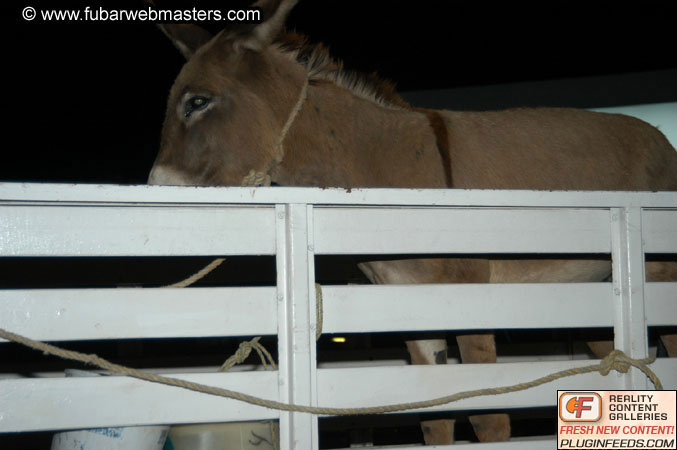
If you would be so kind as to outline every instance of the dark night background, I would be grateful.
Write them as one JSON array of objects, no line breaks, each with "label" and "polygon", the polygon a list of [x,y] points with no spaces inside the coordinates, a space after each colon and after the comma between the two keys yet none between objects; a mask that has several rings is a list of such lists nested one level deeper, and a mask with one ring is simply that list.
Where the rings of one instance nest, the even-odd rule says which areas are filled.
[{"label": "dark night background", "polygon": [[[677,2],[536,2],[340,0],[301,0],[288,21],[288,27],[308,35],[313,42],[325,42],[349,69],[376,73],[395,81],[404,97],[416,105],[454,109],[489,109],[529,105],[596,107],[677,101]],[[152,23],[25,22],[21,17],[23,7],[55,9],[80,8],[84,6],[129,9],[144,7],[144,1],[9,0],[1,3],[3,56],[2,128],[4,140],[0,162],[0,181],[82,182],[144,184],[158,149],[168,92],[184,61],[181,55]],[[46,287],[159,285],[183,279],[206,264],[210,258],[172,258],[158,271],[159,260],[148,258],[77,258],[65,264],[63,260],[2,258],[0,270],[10,287],[35,286],[37,272]],[[271,256],[262,263],[244,258],[229,258],[214,275],[243,285],[275,283],[275,264]],[[168,341],[164,350],[169,356],[191,354],[195,361],[161,359],[157,366],[219,365],[224,354],[231,354],[224,343],[184,344],[177,350],[175,341]],[[36,370],[60,370],[66,364],[5,345],[0,361],[25,369],[30,357]],[[132,342],[106,343],[94,350],[102,356],[130,360],[133,367],[142,367],[147,361],[137,355],[142,344]],[[181,1],[181,8],[231,8],[245,1]],[[515,341],[561,342],[572,337],[527,331]],[[323,283],[336,275],[336,263],[317,259],[317,279]],[[1,435],[0,448],[27,450],[23,436]],[[43,449],[48,447],[52,433],[35,433]],[[246,278],[262,268],[266,268],[264,281]],[[156,342],[143,342],[145,353],[156,351]],[[609,339],[613,330],[605,329],[599,339]],[[75,349],[93,351],[87,341]],[[519,435],[518,421],[513,422],[513,432]],[[218,31],[218,24],[209,23],[210,31]],[[81,276],[81,269],[90,271],[88,276]],[[160,8],[167,2],[155,0]]]},{"label": "dark night background", "polygon": [[[677,100],[676,6],[667,3],[589,4],[565,2],[518,3],[405,1],[302,0],[291,15],[288,26],[310,36],[312,41],[328,43],[334,55],[344,60],[348,68],[369,72],[374,71],[394,81],[412,103],[458,109],[483,109],[522,105],[546,105],[596,107]],[[20,2],[3,2],[4,83],[3,126],[5,141],[0,169],[0,180],[126,183],[144,183],[157,149],[168,91],[184,60],[157,28],[148,23],[82,23],[23,21],[20,13],[25,6],[54,9],[82,7],[78,2],[27,0]],[[192,2],[181,2],[182,8],[232,7],[244,2]],[[144,6],[139,2],[92,2],[88,5],[134,9]],[[214,23],[206,25],[214,31],[219,30]],[[425,93],[411,96],[411,90]]]}]

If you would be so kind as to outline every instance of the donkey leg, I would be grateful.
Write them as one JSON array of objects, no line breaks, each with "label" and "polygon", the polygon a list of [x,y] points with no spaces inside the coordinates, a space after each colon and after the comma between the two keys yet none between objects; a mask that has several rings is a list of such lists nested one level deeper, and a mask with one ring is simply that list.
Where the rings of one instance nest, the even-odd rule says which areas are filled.
[{"label": "donkey leg", "polygon": [[[568,282],[595,282],[603,280],[611,274],[611,262],[602,259],[598,260],[593,259],[585,260],[567,260],[553,259],[547,260],[526,259],[522,260],[497,260],[491,261],[491,281],[507,283],[545,283]],[[613,341],[592,341],[587,343],[589,348],[597,358],[604,358],[613,348]]]},{"label": "donkey leg", "polygon": [[461,359],[463,363],[496,363],[496,347],[493,333],[481,333],[479,334],[458,335],[456,338],[460,353]]},{"label": "donkey leg", "polygon": [[677,334],[669,334],[660,336],[663,343],[667,351],[669,357],[677,357]]},{"label": "donkey leg", "polygon": [[451,419],[440,419],[436,420],[422,421],[420,422],[424,437],[425,445],[448,444],[454,444],[454,438],[453,440],[455,420]]},{"label": "donkey leg", "polygon": [[[645,276],[647,281],[652,282],[673,282],[677,281],[677,261],[646,261]],[[677,357],[677,334],[667,334],[660,337],[666,349],[669,357]]]},{"label": "donkey leg", "polygon": [[[447,364],[447,346],[446,339],[427,339],[421,340],[406,341],[407,348],[410,354],[412,364],[418,365]],[[442,419],[438,420],[420,421],[420,423],[424,438],[425,445],[448,444],[454,443],[454,428],[455,420],[449,419]]]},{"label": "donkey leg", "polygon": [[677,281],[677,261],[647,261],[645,267],[645,277],[648,282],[672,282]]},{"label": "donkey leg", "polygon": [[[462,363],[496,363],[496,349],[494,335],[493,333],[482,333],[480,334],[458,335],[456,338],[460,353]],[[509,440],[511,431],[510,424],[510,420],[508,414],[502,413],[497,414],[486,414],[469,416],[469,420],[478,439],[482,442],[490,442],[505,441]]]},{"label": "donkey leg", "polygon": [[[489,282],[496,283],[529,283],[567,281],[594,281],[604,279],[610,271],[610,265],[608,261],[529,260],[492,260],[489,264]],[[463,363],[487,363],[496,362],[496,348],[493,334],[486,333],[472,335],[458,336],[457,339]],[[508,414],[488,414],[472,416],[469,419],[478,438],[481,442],[504,441],[510,439],[510,423]]]},{"label": "donkey leg", "polygon": [[[376,284],[448,283],[488,282],[488,260],[470,259],[459,260],[439,259],[411,259],[413,260],[381,261],[360,264],[360,268],[371,281]],[[413,364],[447,364],[447,347],[445,338],[424,340],[407,341],[407,346]],[[453,436],[455,420],[449,419],[420,421],[426,445],[445,444],[450,444],[454,442]],[[493,425],[488,422],[482,422],[481,418],[477,425],[488,430]],[[498,426],[505,432],[505,426],[499,423]],[[507,431],[509,437],[509,424]]]},{"label": "donkey leg", "polygon": [[602,359],[608,355],[614,348],[614,342],[609,340],[610,341],[588,341],[587,344],[588,347],[595,357],[595,358]]}]

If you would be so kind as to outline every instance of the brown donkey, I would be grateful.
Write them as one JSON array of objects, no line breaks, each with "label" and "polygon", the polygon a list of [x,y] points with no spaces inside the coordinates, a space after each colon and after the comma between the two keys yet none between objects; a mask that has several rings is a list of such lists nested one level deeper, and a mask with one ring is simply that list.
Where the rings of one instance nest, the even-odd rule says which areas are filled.
[{"label": "brown donkey", "polygon": [[[425,111],[410,107],[396,95],[389,83],[346,72],[321,46],[309,46],[301,36],[282,32],[286,17],[296,1],[261,1],[266,19],[263,23],[221,32],[214,37],[195,25],[169,25],[162,28],[187,59],[171,90],[159,153],[148,180],[151,184],[230,185],[275,183],[290,186],[537,189],[548,190],[677,190],[677,153],[662,134],[652,126],[631,117],[567,109],[527,108],[490,112]],[[556,282],[601,281],[611,273],[609,261],[438,259],[368,262],[360,267],[374,283]],[[493,334],[474,334],[457,338],[463,362],[495,362],[496,354]],[[473,426],[481,441],[506,440],[511,435],[507,414],[471,416]],[[414,363],[444,363],[447,355],[444,340],[408,342]],[[450,423],[434,421],[423,426],[427,443],[451,443]]]}]

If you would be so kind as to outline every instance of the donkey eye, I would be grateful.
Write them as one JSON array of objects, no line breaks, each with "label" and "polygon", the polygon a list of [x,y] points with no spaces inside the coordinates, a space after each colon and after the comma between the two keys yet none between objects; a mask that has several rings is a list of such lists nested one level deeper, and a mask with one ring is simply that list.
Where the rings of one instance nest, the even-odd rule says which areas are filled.
[{"label": "donkey eye", "polygon": [[210,99],[204,96],[194,96],[187,100],[185,107],[185,117],[189,117],[193,112],[201,110],[205,108],[209,103]]}]

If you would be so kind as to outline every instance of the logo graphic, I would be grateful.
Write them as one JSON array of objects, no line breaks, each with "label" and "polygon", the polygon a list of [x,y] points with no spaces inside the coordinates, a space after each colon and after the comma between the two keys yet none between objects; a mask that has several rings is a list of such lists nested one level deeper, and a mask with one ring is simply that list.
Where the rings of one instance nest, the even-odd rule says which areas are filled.
[{"label": "logo graphic", "polygon": [[576,397],[571,397],[566,405],[566,410],[570,413],[575,413],[575,417],[580,420],[582,411],[587,410],[591,410],[593,406],[587,405],[586,407],[585,403],[592,403],[595,397],[585,397],[580,396]]},{"label": "logo graphic", "polygon": [[559,410],[559,415],[561,420],[567,422],[575,421],[584,422],[596,422],[601,418],[602,412],[602,400],[599,394],[592,392],[566,392],[560,395],[558,404]]}]

